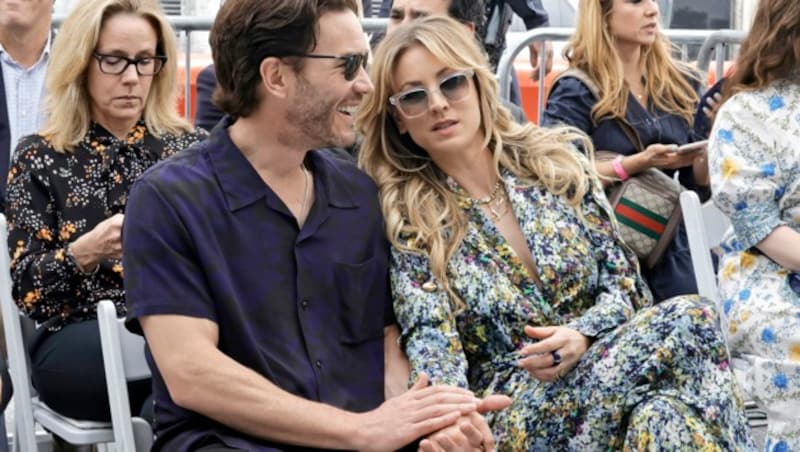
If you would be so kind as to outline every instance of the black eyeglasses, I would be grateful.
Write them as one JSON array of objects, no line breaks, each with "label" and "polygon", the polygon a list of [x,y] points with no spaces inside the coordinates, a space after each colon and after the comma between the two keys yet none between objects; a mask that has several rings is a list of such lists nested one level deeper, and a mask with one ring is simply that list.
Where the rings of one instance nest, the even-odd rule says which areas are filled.
[{"label": "black eyeglasses", "polygon": [[289,56],[318,59],[335,59],[344,61],[344,76],[346,81],[352,81],[355,77],[360,67],[366,69],[368,61],[368,54],[363,54],[332,55],[312,54],[301,54],[287,55]]},{"label": "black eyeglasses", "polygon": [[[411,119],[422,115],[429,110],[431,94],[437,90],[432,90],[426,87],[415,87],[389,97],[389,103],[394,106],[407,118]],[[446,98],[448,102],[453,103],[459,102],[465,99],[469,93],[469,81],[474,75],[474,69],[467,69],[451,73],[443,77],[438,81],[438,92]]]},{"label": "black eyeglasses", "polygon": [[103,54],[95,52],[94,57],[98,62],[101,72],[113,75],[119,75],[125,72],[130,65],[134,65],[136,69],[137,74],[141,76],[152,76],[157,74],[162,68],[167,59],[167,56],[146,56],[133,59],[118,55]]}]

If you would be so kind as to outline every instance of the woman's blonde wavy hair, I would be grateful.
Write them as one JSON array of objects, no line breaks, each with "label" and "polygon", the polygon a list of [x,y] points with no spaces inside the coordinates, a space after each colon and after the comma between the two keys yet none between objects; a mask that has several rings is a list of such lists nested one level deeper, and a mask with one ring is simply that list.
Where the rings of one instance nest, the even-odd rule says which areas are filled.
[{"label": "woman's blonde wavy hair", "polygon": [[464,25],[448,17],[431,16],[402,27],[384,39],[376,51],[370,73],[375,89],[365,99],[355,121],[364,137],[359,153],[359,164],[378,184],[388,237],[392,244],[402,250],[429,254],[433,276],[443,284],[457,307],[462,308],[464,304],[450,286],[447,273],[447,263],[460,245],[466,233],[468,221],[458,202],[456,195],[447,188],[445,175],[431,160],[426,151],[414,143],[409,135],[400,133],[393,118],[394,112],[388,100],[397,88],[394,78],[395,66],[406,50],[416,46],[424,47],[444,65],[455,70],[471,68],[476,72],[473,79],[479,99],[483,145],[492,152],[495,172],[500,176],[500,169],[505,168],[527,183],[543,185],[553,193],[567,196],[570,203],[577,206],[589,187],[587,172],[588,162],[574,148],[574,143],[580,143],[591,153],[591,145],[587,138],[575,129],[563,127],[547,129],[515,123],[507,109],[501,104],[494,75],[489,69],[487,60],[474,37]]},{"label": "woman's blonde wavy hair", "polygon": [[789,77],[800,69],[800,2],[796,0],[760,0],[754,17],[753,24],[746,38],[742,44],[737,58],[735,71],[728,81],[724,82],[723,100],[738,92],[762,89],[776,80]]},{"label": "woman's blonde wavy hair", "polygon": [[180,117],[176,109],[177,50],[174,32],[156,0],[80,0],[59,29],[53,44],[45,83],[47,92],[46,103],[47,122],[40,133],[50,141],[54,149],[59,152],[71,152],[87,133],[90,125],[90,100],[87,84],[87,71],[90,64],[97,64],[93,56],[103,23],[115,14],[134,14],[147,20],[155,30],[157,37],[157,54],[166,56],[167,60],[159,73],[154,76],[143,113],[148,130],[157,137],[167,132],[176,134],[192,130],[190,124]]},{"label": "woman's blonde wavy hair", "polygon": [[[624,80],[623,68],[621,60],[616,50],[615,42],[608,25],[614,0],[580,0],[575,31],[564,52],[564,56],[569,62],[569,66],[583,70],[597,83],[601,97],[592,110],[592,119],[596,125],[603,118],[625,118],[630,90]],[[697,77],[696,72],[687,65],[671,57],[672,44],[660,30],[653,45],[642,46],[641,55],[644,60],[645,86],[649,99],[659,110],[676,113],[685,119],[688,124],[692,123],[698,96],[687,77]]]}]

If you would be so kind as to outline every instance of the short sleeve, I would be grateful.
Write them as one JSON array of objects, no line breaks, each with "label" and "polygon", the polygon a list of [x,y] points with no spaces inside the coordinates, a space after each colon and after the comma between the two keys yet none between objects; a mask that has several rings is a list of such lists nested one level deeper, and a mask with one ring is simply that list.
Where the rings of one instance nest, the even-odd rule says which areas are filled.
[{"label": "short sleeve", "polygon": [[730,218],[738,241],[745,248],[753,247],[771,233],[775,228],[784,224],[780,216],[779,200],[783,185],[782,180],[784,176],[779,159],[782,144],[784,133],[779,123],[769,110],[779,103],[780,96],[769,97],[753,93],[741,93],[727,100],[719,111],[711,134],[709,146],[709,165],[714,203]]},{"label": "short sleeve", "polygon": [[395,314],[401,330],[401,344],[411,364],[411,380],[414,381],[420,373],[425,372],[434,384],[443,384],[467,388],[467,362],[456,326],[455,318],[447,292],[439,284],[435,284],[430,276],[428,256],[404,251],[392,247],[390,272]]},{"label": "short sleeve", "polygon": [[558,80],[549,95],[543,115],[543,125],[547,126],[560,125],[566,125],[576,127],[588,135],[592,134],[594,127],[591,116],[591,110],[596,102],[592,93],[581,81],[573,77],[565,77]]},{"label": "short sleeve", "polygon": [[134,184],[128,201],[123,229],[123,261],[125,272],[126,299],[128,310],[128,329],[141,334],[138,318],[145,316],[169,314],[205,318],[216,322],[215,312],[203,270],[199,265],[192,239],[186,226],[164,193],[146,179],[141,179]]}]

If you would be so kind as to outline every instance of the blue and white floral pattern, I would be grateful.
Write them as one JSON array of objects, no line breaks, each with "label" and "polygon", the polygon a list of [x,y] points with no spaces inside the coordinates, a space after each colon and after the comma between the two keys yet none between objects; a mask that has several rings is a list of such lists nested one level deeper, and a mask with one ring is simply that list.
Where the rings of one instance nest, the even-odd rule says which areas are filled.
[{"label": "blue and white floral pattern", "polygon": [[709,148],[709,161],[714,203],[731,219],[732,227],[723,240],[723,254],[718,275],[722,300],[723,324],[732,355],[742,357],[744,365],[738,367],[745,391],[768,411],[769,419],[766,449],[770,451],[800,451],[800,293],[792,288],[792,273],[759,251],[755,246],[779,226],[787,226],[800,233],[800,77],[778,81],[759,91],[738,93],[726,102],[718,113]]},{"label": "blue and white floral pattern", "polygon": [[[652,299],[639,273],[636,258],[621,242],[611,211],[597,180],[580,205],[583,219],[562,195],[558,197],[539,185],[526,186],[508,172],[502,173],[512,206],[537,265],[542,288],[535,284],[522,263],[478,205],[464,195],[461,204],[469,220],[468,233],[447,267],[452,287],[467,307],[456,311],[445,290],[432,279],[428,256],[393,249],[391,274],[396,315],[402,331],[401,344],[410,359],[413,379],[423,371],[436,383],[469,388],[479,395],[508,394],[514,401],[508,409],[487,415],[501,451],[551,450],[753,450],[754,446],[744,417],[742,401],[729,368],[724,343],[707,302],[696,297],[678,297],[647,309]],[[553,383],[541,382],[516,365],[521,347],[530,342],[523,332],[524,326],[566,325],[593,339],[593,343],[574,369]]]}]

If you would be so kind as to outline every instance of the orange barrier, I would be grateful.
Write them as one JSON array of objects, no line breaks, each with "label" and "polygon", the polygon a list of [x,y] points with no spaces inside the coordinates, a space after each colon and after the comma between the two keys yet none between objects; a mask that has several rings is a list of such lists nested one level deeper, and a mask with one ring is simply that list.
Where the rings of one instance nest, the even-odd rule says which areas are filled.
[{"label": "orange barrier", "polygon": [[[190,90],[191,94],[190,105],[190,113],[189,117],[190,123],[194,121],[196,110],[196,100],[197,96],[196,85],[196,80],[200,71],[206,67],[206,63],[202,65],[194,66],[191,67],[190,76]],[[179,66],[178,68],[176,89],[178,90],[177,101],[177,110],[182,117],[185,113],[185,70],[184,66]]]}]

